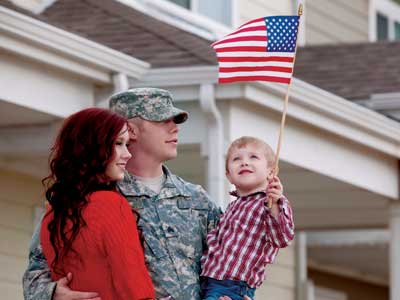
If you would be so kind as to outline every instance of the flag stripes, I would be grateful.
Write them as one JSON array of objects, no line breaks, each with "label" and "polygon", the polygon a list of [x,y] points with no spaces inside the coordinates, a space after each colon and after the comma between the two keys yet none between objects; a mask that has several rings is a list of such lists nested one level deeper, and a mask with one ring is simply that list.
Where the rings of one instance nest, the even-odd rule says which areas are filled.
[{"label": "flag stripes", "polygon": [[[290,51],[290,44],[286,45],[287,42],[293,43],[292,35],[296,41],[294,33],[293,25],[291,17],[268,17],[253,20],[244,24],[235,31],[218,41],[212,44],[217,55],[219,66],[219,83],[227,83],[239,81],[270,81],[284,83],[290,83],[293,71],[294,51]],[[283,49],[278,52],[273,50],[281,45]],[[269,49],[269,43],[275,47],[274,49]],[[277,22],[278,29],[273,22]],[[297,22],[296,25],[295,32],[297,33]],[[271,28],[266,28],[269,23]],[[277,20],[272,18],[278,18]]]}]

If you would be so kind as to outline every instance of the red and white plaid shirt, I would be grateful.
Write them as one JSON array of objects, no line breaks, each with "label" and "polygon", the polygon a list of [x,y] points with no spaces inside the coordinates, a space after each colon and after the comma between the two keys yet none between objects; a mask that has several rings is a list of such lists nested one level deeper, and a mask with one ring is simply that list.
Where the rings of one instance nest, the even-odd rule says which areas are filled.
[{"label": "red and white plaid shirt", "polygon": [[229,279],[232,280],[245,281],[250,287],[255,288],[259,287],[265,278],[265,268],[267,263],[273,263],[279,249],[288,246],[290,242],[294,237],[294,225],[291,207],[288,200],[283,196],[278,202],[280,212],[277,220],[272,216],[269,209],[264,203],[268,194],[264,192],[258,192],[251,195],[241,197],[230,203],[226,211],[221,218],[218,226],[208,234],[207,239],[208,249],[202,259],[202,271],[201,275],[219,280]]}]

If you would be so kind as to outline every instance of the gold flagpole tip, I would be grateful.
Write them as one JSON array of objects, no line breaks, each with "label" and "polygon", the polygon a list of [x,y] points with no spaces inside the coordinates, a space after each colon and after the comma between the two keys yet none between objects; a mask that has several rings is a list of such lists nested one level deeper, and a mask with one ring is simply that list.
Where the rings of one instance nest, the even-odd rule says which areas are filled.
[{"label": "gold flagpole tip", "polygon": [[300,3],[298,9],[298,16],[301,16],[303,13],[303,4]]}]

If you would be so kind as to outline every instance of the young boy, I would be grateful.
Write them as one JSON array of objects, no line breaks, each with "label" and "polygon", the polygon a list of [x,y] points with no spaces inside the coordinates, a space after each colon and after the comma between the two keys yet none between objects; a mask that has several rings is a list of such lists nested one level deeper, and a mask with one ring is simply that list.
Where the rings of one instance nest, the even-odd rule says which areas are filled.
[{"label": "young boy", "polygon": [[[279,249],[287,246],[294,237],[294,226],[291,207],[288,201],[282,194],[283,189],[278,177],[273,175],[275,155],[271,147],[257,138],[244,136],[236,140],[230,145],[226,158],[226,175],[229,181],[235,186],[236,190],[231,194],[238,198],[229,204],[228,208],[221,218],[218,226],[208,234],[207,239],[208,249],[202,259],[202,291],[204,300],[217,300],[222,296],[228,296],[233,300],[241,300],[246,296],[253,300],[255,289],[261,285],[265,277],[265,268],[267,263],[273,263]],[[268,209],[268,201],[272,201],[272,208]]]}]

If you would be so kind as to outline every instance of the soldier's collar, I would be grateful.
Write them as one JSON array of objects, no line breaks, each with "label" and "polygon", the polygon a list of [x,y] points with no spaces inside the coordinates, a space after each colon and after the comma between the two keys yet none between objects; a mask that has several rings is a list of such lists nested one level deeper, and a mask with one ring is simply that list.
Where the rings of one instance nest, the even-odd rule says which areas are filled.
[{"label": "soldier's collar", "polygon": [[[124,177],[124,179],[118,182],[118,187],[122,195],[127,196],[146,196],[151,197],[156,196],[156,193],[138,182],[136,178],[126,171]],[[190,193],[187,192],[184,184],[178,180],[176,176],[172,174],[170,170],[167,167],[163,165],[163,171],[166,176],[166,180],[160,192],[160,198],[167,198],[177,196],[181,196],[190,197]]]},{"label": "soldier's collar", "polygon": [[[160,193],[160,196],[162,196],[164,188],[165,189],[169,189],[168,193],[170,194],[170,197],[177,196],[183,196],[190,197],[190,193],[186,192],[186,190],[185,185],[180,182],[175,175],[171,173],[171,172],[167,167],[163,165],[163,171],[166,176],[166,180],[164,184],[163,188]],[[164,198],[168,198],[166,197],[161,197]]]},{"label": "soldier's collar", "polygon": [[125,170],[124,179],[118,182],[118,187],[121,194],[125,196],[148,196],[152,197],[152,196],[156,195],[155,192],[149,189],[139,182],[136,178],[126,171]]}]

